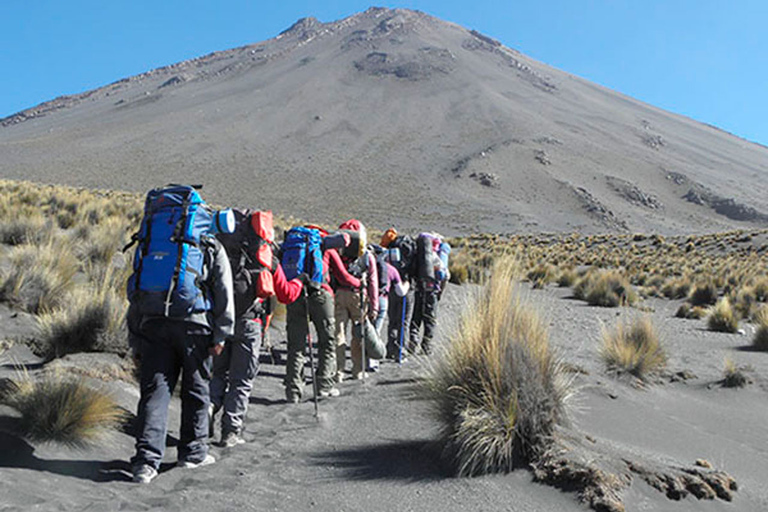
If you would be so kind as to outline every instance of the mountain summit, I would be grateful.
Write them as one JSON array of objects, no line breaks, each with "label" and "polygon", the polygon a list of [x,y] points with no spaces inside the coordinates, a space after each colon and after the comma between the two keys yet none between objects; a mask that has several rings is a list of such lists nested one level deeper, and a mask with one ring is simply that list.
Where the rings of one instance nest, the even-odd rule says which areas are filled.
[{"label": "mountain summit", "polygon": [[205,198],[219,203],[267,208],[311,221],[337,223],[353,216],[378,227],[440,229],[443,233],[565,231],[651,231],[679,233],[768,225],[768,149],[712,127],[643,103],[538,62],[478,32],[412,10],[374,8],[330,24],[305,17],[273,39],[160,68],[77,95],[62,97],[0,120],[0,176],[8,178],[140,191],[169,182],[205,183]]}]

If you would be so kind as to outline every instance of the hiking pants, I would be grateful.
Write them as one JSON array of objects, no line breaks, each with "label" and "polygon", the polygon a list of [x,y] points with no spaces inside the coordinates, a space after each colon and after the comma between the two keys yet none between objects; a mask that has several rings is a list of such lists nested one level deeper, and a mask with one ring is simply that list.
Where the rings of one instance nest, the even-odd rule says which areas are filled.
[{"label": "hiking pants", "polygon": [[422,323],[424,327],[423,339],[421,341],[421,348],[426,355],[431,352],[431,345],[437,320],[437,316],[438,294],[436,290],[430,289],[426,290],[422,289],[418,289],[415,293],[413,316],[410,325],[410,343],[408,349],[410,353],[415,353],[420,344],[419,339]]},{"label": "hiking pants", "polygon": [[163,458],[166,444],[169,403],[178,378],[181,373],[181,424],[178,448],[179,461],[201,462],[208,453],[207,437],[208,432],[209,381],[211,377],[212,361],[208,351],[212,341],[211,332],[205,327],[183,321],[151,320],[142,327],[140,394],[138,407],[136,429],[136,454],[131,461],[133,465],[146,464],[158,469]]},{"label": "hiking pants", "polygon": [[[388,312],[388,304],[389,300],[388,295],[379,295],[379,310],[377,318],[375,319],[374,326],[380,338],[382,335],[382,331],[384,324],[385,319],[387,318]],[[395,301],[398,297],[395,295]]]},{"label": "hiking pants", "polygon": [[388,335],[387,356],[393,358],[398,358],[400,341],[402,335],[404,354],[406,350],[409,342],[409,327],[412,317],[414,309],[414,292],[412,286],[405,297],[406,301],[405,321],[403,323],[403,298],[394,295],[389,302],[388,315]]},{"label": "hiking pants", "polygon": [[352,369],[353,376],[361,373],[363,369],[362,358],[362,341],[360,335],[352,326],[362,321],[360,290],[340,289],[336,292],[335,303],[336,347],[337,373],[342,374],[345,368],[346,360],[346,343],[348,326],[352,333],[351,349]]},{"label": "hiking pants", "polygon": [[259,357],[262,329],[261,321],[257,319],[245,318],[237,318],[234,335],[226,339],[224,351],[213,360],[213,376],[210,387],[211,401],[217,410],[223,407],[221,428],[222,438],[231,432],[241,434],[243,428],[253,384],[253,380],[258,371]]},{"label": "hiking pants", "polygon": [[303,294],[295,301],[287,306],[286,322],[288,349],[285,380],[286,398],[297,397],[301,398],[304,384],[304,373],[305,351],[308,347],[307,338],[309,332],[308,315],[314,326],[317,334],[318,354],[318,366],[316,375],[319,392],[333,387],[336,369],[334,321],[334,298],[329,292],[323,289],[309,289],[306,298]]}]

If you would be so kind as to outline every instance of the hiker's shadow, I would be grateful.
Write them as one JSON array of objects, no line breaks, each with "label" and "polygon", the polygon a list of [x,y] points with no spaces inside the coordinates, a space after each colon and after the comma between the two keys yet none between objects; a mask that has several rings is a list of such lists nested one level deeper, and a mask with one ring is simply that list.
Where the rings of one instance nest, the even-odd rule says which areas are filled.
[{"label": "hiker's shadow", "polygon": [[365,446],[344,450],[335,450],[315,456],[315,465],[322,467],[332,467],[337,468],[344,472],[344,478],[355,480],[384,480],[414,482],[434,481],[443,479],[449,476],[439,462],[439,450],[434,443],[413,441],[397,441],[373,446]]},{"label": "hiker's shadow", "polygon": [[[23,438],[15,433],[17,430],[18,418],[2,417],[0,421],[0,468],[9,468],[28,469],[88,480],[99,483],[122,481],[131,481],[132,475],[130,463],[125,460],[113,460],[109,461],[97,460],[70,460],[42,459],[34,455],[35,448]],[[174,465],[168,464],[162,464],[159,472],[169,469]]]},{"label": "hiker's shadow", "polygon": [[127,461],[119,460],[107,461],[83,460],[79,461],[69,460],[48,460],[39,458],[34,455],[34,447],[23,439],[11,433],[0,431],[0,468],[12,468],[29,469],[89,480],[96,482],[131,481],[131,468]]}]

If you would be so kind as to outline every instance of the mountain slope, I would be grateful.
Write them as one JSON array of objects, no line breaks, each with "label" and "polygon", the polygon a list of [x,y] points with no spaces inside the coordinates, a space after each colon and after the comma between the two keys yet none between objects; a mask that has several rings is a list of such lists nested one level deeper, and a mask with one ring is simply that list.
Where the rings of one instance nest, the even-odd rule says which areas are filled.
[{"label": "mountain slope", "polygon": [[337,22],[323,23],[304,18],[274,39],[162,68],[75,96],[60,98],[0,121],[0,176],[87,186],[142,190],[168,182],[188,181],[205,183],[204,195],[215,202],[269,208],[310,220],[335,223],[353,216],[378,226],[423,227],[456,234],[480,231],[634,231],[689,232],[768,224],[768,150],[701,123],[669,113],[543,65],[480,34],[418,12],[375,8]]}]

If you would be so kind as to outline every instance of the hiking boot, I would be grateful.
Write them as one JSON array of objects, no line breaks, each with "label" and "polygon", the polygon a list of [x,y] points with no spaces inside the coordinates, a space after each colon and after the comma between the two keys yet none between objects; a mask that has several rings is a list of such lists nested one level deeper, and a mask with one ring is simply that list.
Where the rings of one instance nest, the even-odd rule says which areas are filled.
[{"label": "hiking boot", "polygon": [[185,460],[179,460],[177,464],[178,467],[183,468],[193,469],[204,466],[210,465],[215,463],[216,461],[213,455],[207,454],[203,460],[196,462]]},{"label": "hiking boot", "polygon": [[338,388],[332,387],[331,388],[320,390],[318,394],[319,394],[320,397],[327,398],[332,397],[336,397],[340,396],[340,392]]},{"label": "hiking boot", "polygon": [[342,383],[344,379],[344,374],[342,371],[338,371],[335,375],[335,379],[336,383]]},{"label": "hiking boot", "polygon": [[360,371],[362,372],[355,373],[353,377],[356,380],[361,380],[367,377],[367,373]]},{"label": "hiking boot", "polygon": [[133,472],[132,481],[137,483],[146,484],[150,483],[158,474],[158,471],[153,467],[147,464],[142,464],[134,467]]},{"label": "hiking boot", "polygon": [[230,448],[238,445],[243,444],[246,442],[242,437],[235,432],[230,432],[223,436],[220,444],[224,447]]}]

